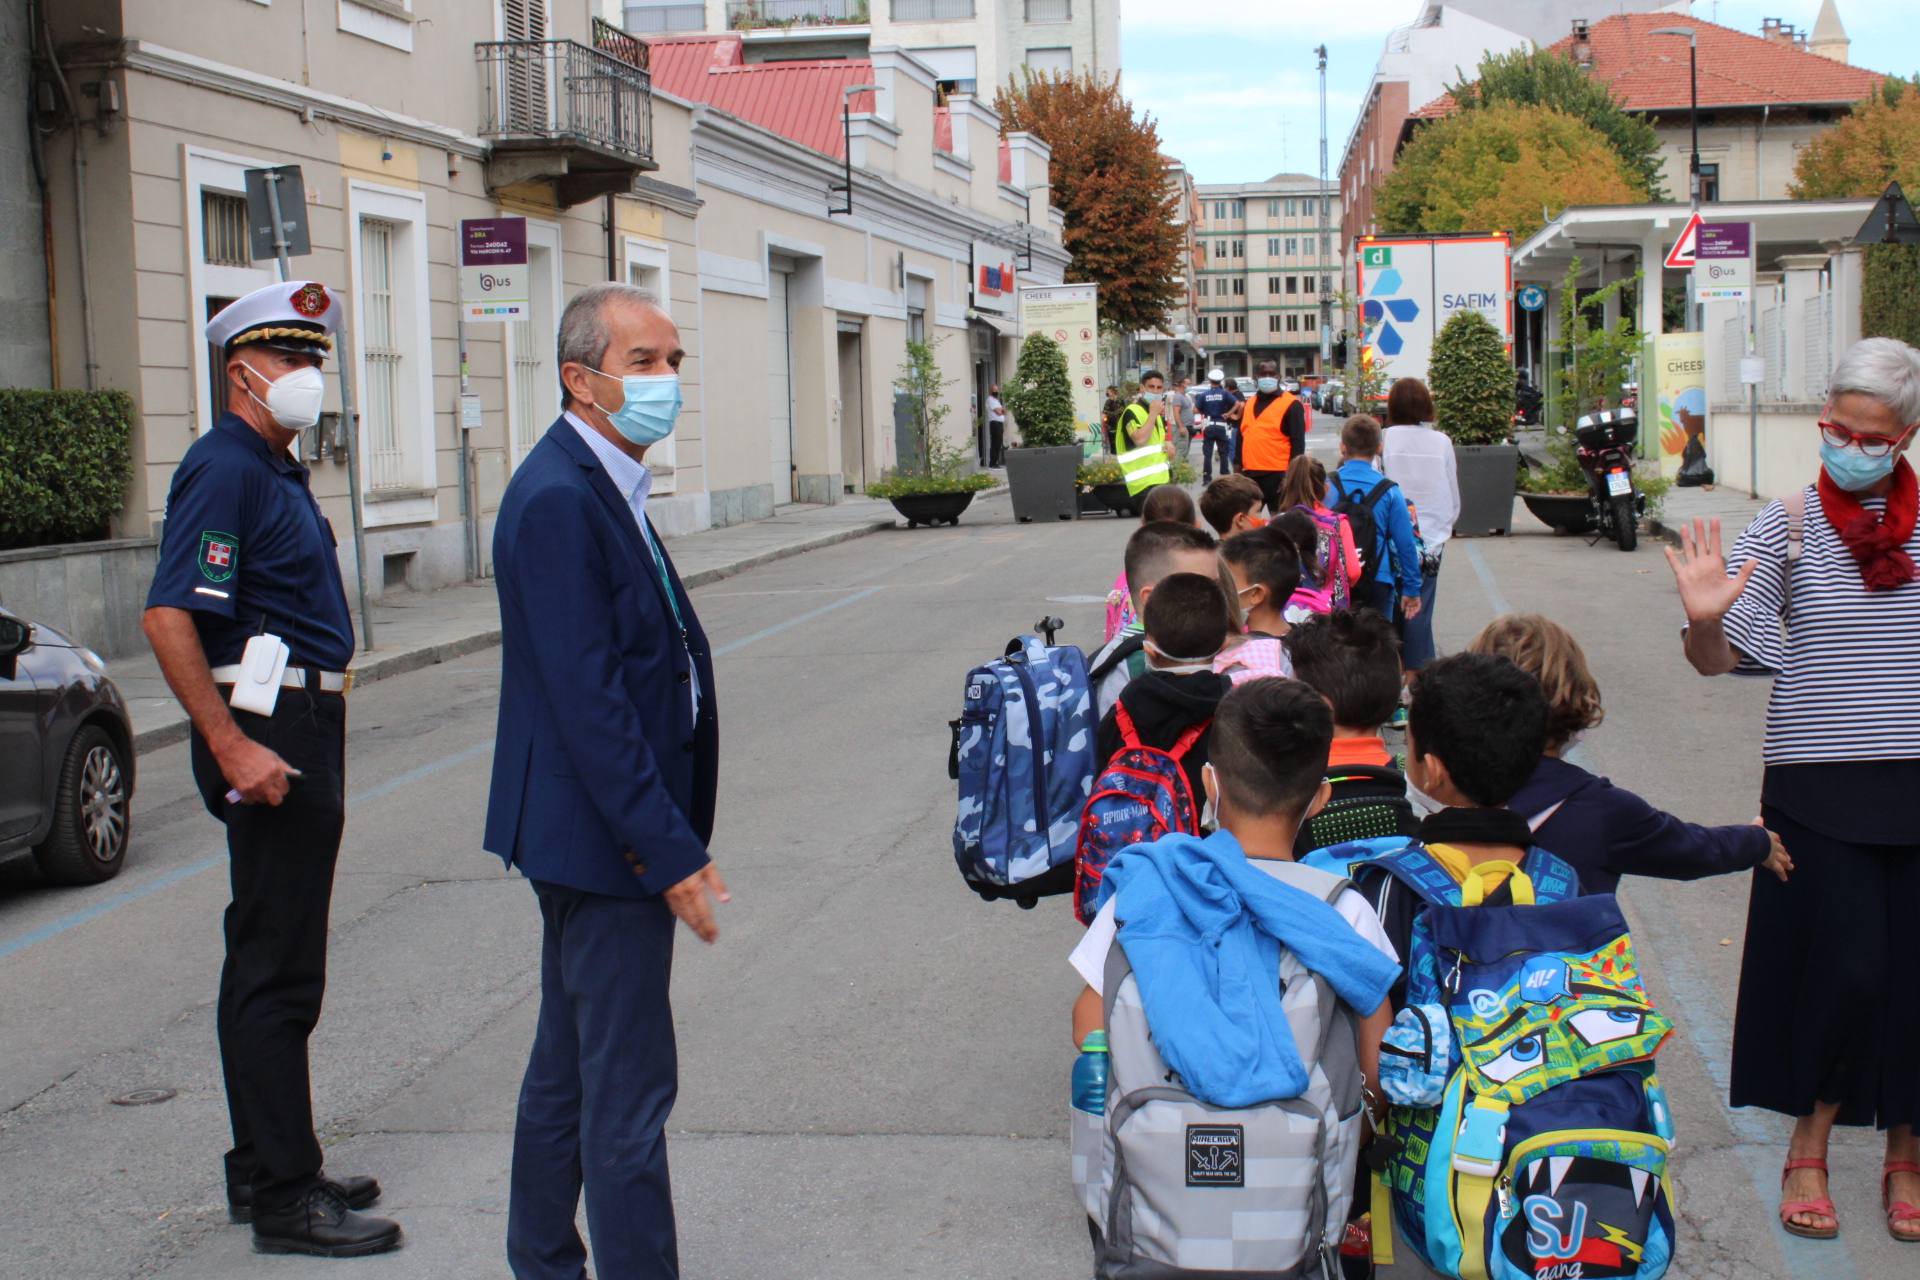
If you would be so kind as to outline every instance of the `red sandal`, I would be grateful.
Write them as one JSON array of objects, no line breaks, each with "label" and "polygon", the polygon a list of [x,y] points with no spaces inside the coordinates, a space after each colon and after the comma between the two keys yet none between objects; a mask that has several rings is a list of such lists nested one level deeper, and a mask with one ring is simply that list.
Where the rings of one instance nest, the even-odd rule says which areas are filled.
[{"label": "red sandal", "polygon": [[[1804,1201],[1782,1201],[1778,1208],[1780,1224],[1790,1234],[1809,1239],[1835,1239],[1839,1233],[1837,1215],[1831,1198],[1824,1197],[1816,1200]],[[1789,1172],[1795,1169],[1804,1168],[1816,1169],[1824,1173],[1828,1171],[1827,1160],[1819,1158],[1790,1158],[1785,1163],[1782,1176],[1783,1189]],[[1828,1227],[1811,1227],[1792,1222],[1792,1216],[1800,1213],[1816,1214],[1834,1219],[1835,1225]]]},{"label": "red sandal", "polygon": [[[1920,1175],[1920,1164],[1910,1161],[1894,1161],[1884,1164],[1882,1177],[1883,1207],[1886,1211],[1888,1231],[1892,1238],[1902,1243],[1920,1243],[1920,1209],[1905,1201],[1888,1203],[1890,1176],[1895,1173],[1909,1173]],[[1910,1228],[1914,1234],[1902,1234],[1901,1227]]]}]

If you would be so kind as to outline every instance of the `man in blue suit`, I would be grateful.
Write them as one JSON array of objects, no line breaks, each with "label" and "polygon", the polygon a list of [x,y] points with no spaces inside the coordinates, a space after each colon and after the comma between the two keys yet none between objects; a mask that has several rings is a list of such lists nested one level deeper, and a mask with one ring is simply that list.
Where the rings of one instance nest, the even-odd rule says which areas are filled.
[{"label": "man in blue suit", "polygon": [[535,1041],[520,1095],[511,1176],[507,1254],[518,1280],[584,1280],[586,1254],[574,1221],[583,1187],[597,1275],[603,1280],[643,1280],[679,1276],[664,1130],[677,1090],[677,1069],[669,987],[675,916],[710,944],[717,936],[710,897],[726,902],[727,888],[708,857],[717,778],[717,710],[709,643],[643,508],[652,483],[644,453],[671,431],[680,406],[678,328],[643,290],[607,282],[585,288],[565,309],[557,339],[565,413],[530,452],[506,489],[493,538],[504,647],[500,712],[484,844],[531,881],[543,918],[542,999]]}]

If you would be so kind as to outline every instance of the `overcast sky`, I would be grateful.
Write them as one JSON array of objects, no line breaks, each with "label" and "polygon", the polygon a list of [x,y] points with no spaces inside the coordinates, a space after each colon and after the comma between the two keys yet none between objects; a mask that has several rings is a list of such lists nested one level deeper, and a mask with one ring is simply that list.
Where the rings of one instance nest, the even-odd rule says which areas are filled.
[{"label": "overcast sky", "polygon": [[[1389,29],[1414,17],[1423,5],[1415,0],[1123,0],[1123,87],[1135,104],[1158,119],[1164,151],[1185,161],[1200,182],[1250,182],[1284,171],[1318,173],[1318,81],[1313,48],[1324,42],[1329,52],[1328,99],[1329,170],[1336,176],[1343,145]],[[1920,29],[1915,0],[1838,0],[1840,14],[1851,38],[1853,63],[1908,76],[1920,69]],[[1757,34],[1763,17],[1777,17],[1810,30],[1820,0],[1694,0],[1694,16]],[[1595,0],[1596,18],[1605,16],[1608,0]]]}]

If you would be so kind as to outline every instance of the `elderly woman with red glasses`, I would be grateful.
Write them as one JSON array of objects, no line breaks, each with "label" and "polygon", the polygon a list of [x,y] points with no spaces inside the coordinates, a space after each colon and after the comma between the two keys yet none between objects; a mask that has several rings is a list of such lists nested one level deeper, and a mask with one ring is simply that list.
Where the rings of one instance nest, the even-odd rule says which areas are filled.
[{"label": "elderly woman with red glasses", "polygon": [[1790,851],[1795,869],[1785,883],[1768,874],[1753,877],[1734,1037],[1731,1104],[1763,1107],[1795,1117],[1779,1209],[1782,1226],[1795,1235],[1823,1239],[1839,1234],[1824,1159],[1833,1125],[1876,1125],[1888,1134],[1880,1194],[1888,1232],[1901,1242],[1920,1242],[1920,995],[1920,656],[1919,483],[1905,455],[1920,424],[1920,351],[1884,336],[1861,341],[1845,353],[1831,379],[1816,482],[1762,510],[1724,559],[1719,528],[1696,520],[1679,553],[1668,551],[1687,617],[1684,654],[1700,673],[1773,676],[1765,739],[1762,819]]}]

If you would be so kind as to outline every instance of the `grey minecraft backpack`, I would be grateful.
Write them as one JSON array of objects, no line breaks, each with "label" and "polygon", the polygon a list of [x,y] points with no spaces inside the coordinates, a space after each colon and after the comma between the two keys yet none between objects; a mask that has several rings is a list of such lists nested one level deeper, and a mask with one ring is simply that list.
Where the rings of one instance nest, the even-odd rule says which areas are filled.
[{"label": "grey minecraft backpack", "polygon": [[[1238,1109],[1214,1108],[1191,1096],[1165,1064],[1153,1043],[1131,966],[1117,939],[1108,956],[1104,985],[1109,1071],[1105,1116],[1073,1111],[1072,1165],[1076,1191],[1096,1228],[1097,1280],[1174,1280],[1244,1271],[1268,1280],[1339,1280],[1338,1249],[1350,1203],[1361,1136],[1362,1082],[1356,1047],[1358,1016],[1328,984],[1283,947],[1278,978],[1283,1006],[1310,1083],[1303,1095]],[[1284,882],[1331,903],[1348,884],[1346,879],[1295,863],[1256,863]]]}]

